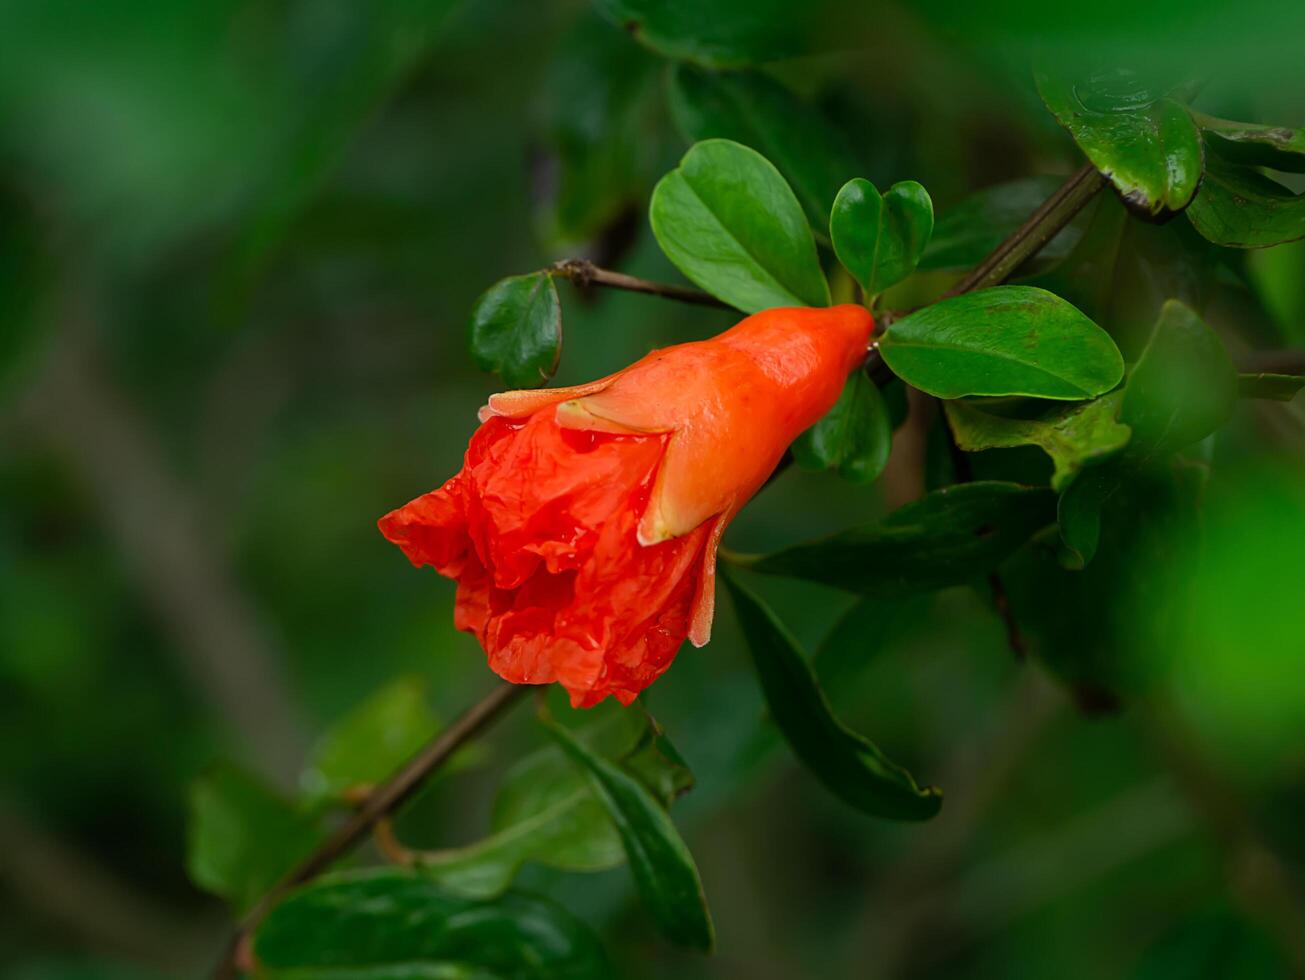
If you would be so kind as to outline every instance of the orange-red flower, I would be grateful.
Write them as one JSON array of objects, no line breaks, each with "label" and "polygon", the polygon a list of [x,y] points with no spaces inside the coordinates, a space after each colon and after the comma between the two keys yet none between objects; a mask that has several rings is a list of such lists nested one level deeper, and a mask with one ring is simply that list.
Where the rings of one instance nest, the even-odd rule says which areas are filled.
[{"label": "orange-red flower", "polygon": [[871,315],[859,305],[822,309],[771,309],[747,318],[716,338],[655,351],[617,374],[577,387],[508,392],[491,396],[467,451],[463,469],[446,484],[381,518],[380,529],[416,565],[428,564],[458,582],[454,625],[477,636],[495,673],[514,683],[562,683],[575,706],[589,706],[612,694],[625,704],[666,670],[686,636],[698,647],[707,642],[713,617],[716,551],[725,527],[770,475],[790,441],[833,406],[849,373],[863,360],[872,328]]}]

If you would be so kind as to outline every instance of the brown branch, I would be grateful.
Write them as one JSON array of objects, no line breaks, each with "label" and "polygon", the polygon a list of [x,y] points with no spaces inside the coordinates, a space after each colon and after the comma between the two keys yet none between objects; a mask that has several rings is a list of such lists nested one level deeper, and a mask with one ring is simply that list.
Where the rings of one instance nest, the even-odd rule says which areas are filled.
[{"label": "brown branch", "polygon": [[1286,349],[1284,350],[1266,350],[1249,352],[1239,359],[1239,371],[1251,374],[1268,374],[1305,375],[1305,349]]},{"label": "brown branch", "polygon": [[369,794],[357,811],[309,856],[275,885],[243,919],[213,974],[214,980],[232,980],[239,975],[239,960],[244,956],[249,938],[274,905],[291,890],[321,873],[337,860],[354,849],[382,819],[387,818],[413,794],[430,775],[456,751],[499,717],[531,689],[525,685],[502,684],[460,716],[386,781]]},{"label": "brown branch", "polygon": [[947,298],[1001,283],[1050,241],[1106,186],[1106,181],[1091,163],[1087,163],[1075,173],[1022,224],[975,268],[940,298]]},{"label": "brown branch", "polygon": [[729,309],[730,305],[703,291],[639,278],[599,267],[585,259],[566,259],[555,263],[551,268],[552,272],[567,279],[581,289],[595,285],[652,295],[685,303]]}]

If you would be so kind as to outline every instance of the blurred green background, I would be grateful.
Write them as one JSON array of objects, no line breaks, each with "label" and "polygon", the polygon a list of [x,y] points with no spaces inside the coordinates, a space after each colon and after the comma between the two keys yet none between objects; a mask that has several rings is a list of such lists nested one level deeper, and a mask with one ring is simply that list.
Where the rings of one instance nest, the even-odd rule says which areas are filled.
[{"label": "blurred green background", "polygon": [[[399,674],[421,677],[445,719],[491,687],[477,644],[451,627],[452,584],[412,567],[375,531],[375,518],[451,475],[494,382],[465,356],[466,317],[476,296],[496,279],[575,255],[655,279],[680,281],[646,230],[647,193],[688,145],[666,110],[666,62],[580,2],[481,0],[3,0],[0,15],[0,975],[21,980],[199,977],[215,959],[230,919],[184,875],[186,786],[217,760],[237,760],[289,791],[311,743],[333,719]],[[925,826],[874,822],[846,809],[796,766],[770,729],[730,612],[706,650],[686,649],[648,701],[699,779],[675,815],[698,859],[719,931],[719,953],[705,960],[668,949],[640,911],[624,869],[586,878],[528,870],[525,884],[550,892],[600,930],[624,977],[1284,977],[1304,964],[1305,581],[1305,416],[1296,404],[1248,403],[1196,461],[1211,472],[1199,512],[1164,483],[1123,501],[1097,561],[1084,573],[1048,572],[1033,554],[1012,560],[1011,601],[1037,658],[1015,663],[985,592],[962,588],[908,602],[862,603],[810,585],[757,582],[810,651],[842,716],[948,794],[942,816]],[[755,8],[789,49],[769,70],[834,121],[861,176],[923,181],[943,215],[978,187],[1079,166],[1073,146],[1039,104],[1026,70],[1031,49],[1209,67],[1201,108],[1238,119],[1305,124],[1300,4],[965,5],[813,5],[810,23],[772,2]],[[752,504],[729,534],[732,547],[757,551],[869,519],[923,491],[925,438],[901,434],[888,475],[869,490],[792,469]],[[659,346],[719,331],[732,316],[623,293],[585,294],[562,282],[566,337],[561,384],[604,374]],[[1200,267],[1207,314],[1233,352],[1305,344],[1305,248],[1299,243]],[[477,765],[437,781],[402,821],[413,843],[456,844],[480,833],[498,773],[540,738],[524,709],[493,733]],[[1026,584],[1050,576],[1064,604],[1020,603]]]}]

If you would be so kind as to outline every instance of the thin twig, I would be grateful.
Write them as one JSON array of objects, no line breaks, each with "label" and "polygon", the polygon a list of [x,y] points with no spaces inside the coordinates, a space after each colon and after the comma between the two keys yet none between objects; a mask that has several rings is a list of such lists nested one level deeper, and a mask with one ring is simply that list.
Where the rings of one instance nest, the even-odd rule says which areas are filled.
[{"label": "thin twig", "polygon": [[214,980],[232,980],[239,975],[238,959],[249,936],[277,902],[293,888],[315,877],[359,844],[380,820],[387,817],[408,799],[435,770],[455,752],[500,716],[531,689],[526,685],[501,684],[457,719],[367,797],[355,815],[342,825],[308,857],[276,884],[242,920],[213,975]]},{"label": "thin twig", "polygon": [[596,285],[652,295],[685,303],[729,309],[729,305],[708,293],[695,289],[643,279],[599,267],[585,259],[567,259],[556,262],[551,268],[552,272],[567,279],[581,289]]},{"label": "thin twig", "polygon": [[940,298],[950,298],[967,292],[1001,283],[1050,241],[1106,186],[1106,181],[1091,163],[1087,163],[1075,173],[975,268]]}]

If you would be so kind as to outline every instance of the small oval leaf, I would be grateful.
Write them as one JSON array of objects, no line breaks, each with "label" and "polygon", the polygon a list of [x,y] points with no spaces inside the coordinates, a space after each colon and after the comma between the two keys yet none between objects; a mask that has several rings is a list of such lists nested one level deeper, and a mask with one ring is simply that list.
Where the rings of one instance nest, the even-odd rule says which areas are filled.
[{"label": "small oval leaf", "polygon": [[470,349],[477,366],[483,370],[496,372],[510,388],[538,388],[551,378],[559,362],[562,339],[561,307],[555,284],[548,272],[541,272],[501,279],[480,296],[473,307],[470,328]]},{"label": "small oval leaf", "polygon": [[1129,208],[1153,218],[1183,210],[1192,200],[1202,176],[1204,152],[1199,130],[1185,106],[1172,99],[1138,91],[1136,100],[1109,97],[1121,73],[1103,73],[1076,83],[1043,68],[1035,73],[1037,87],[1044,103],[1101,173],[1110,180]]},{"label": "small oval leaf", "polygon": [[862,178],[856,178],[844,184],[835,200],[830,218],[830,235],[838,259],[869,295],[874,296],[910,275],[915,269],[932,234],[934,219],[932,201],[924,187],[915,181],[897,182],[882,197],[872,182]]},{"label": "small oval leaf", "polygon": [[797,756],[829,790],[855,808],[870,815],[903,820],[931,819],[941,809],[941,791],[932,787],[920,788],[908,771],[889,760],[875,744],[844,726],[835,716],[808,663],[789,632],[753,594],[727,574],[722,576],[731,594],[772,717]]},{"label": "small oval leaf", "polygon": [[879,522],[855,528],[764,556],[739,559],[739,563],[761,573],[799,578],[866,595],[883,595],[927,591],[965,583],[990,571],[1042,527],[1054,522],[1054,497],[1048,490],[1003,482],[980,481],[941,488],[893,512]]},{"label": "small oval leaf", "polygon": [[940,398],[956,398],[971,395],[1020,395],[1063,400],[1089,399],[1112,389],[1123,376],[1123,360],[1111,337],[1071,304],[1052,293],[1030,286],[998,286],[936,302],[894,322],[880,342],[880,351],[891,369],[908,383]]},{"label": "small oval leaf", "polygon": [[673,942],[708,952],[714,945],[714,931],[696,864],[666,810],[643,782],[593,752],[564,727],[551,722],[548,729],[571,760],[587,773],[596,796],[604,804],[621,837],[630,867],[642,897],[664,934]]},{"label": "small oval leaf", "polygon": [[429,978],[493,977],[548,980],[607,980],[612,969],[598,940],[586,925],[548,899],[514,892],[488,902],[452,895],[431,880],[407,870],[388,868],[330,875],[298,891],[274,908],[254,935],[257,976],[266,980],[305,980],[310,977]]},{"label": "small oval leaf", "polygon": [[887,463],[892,443],[892,431],[889,411],[877,386],[860,370],[849,377],[837,402],[824,417],[797,439],[792,447],[797,462],[807,469],[832,469],[853,483],[868,484],[878,477]]},{"label": "small oval leaf", "polygon": [[679,166],[660,180],[652,195],[650,218],[655,237],[666,255],[692,282],[747,314],[779,306],[828,306],[830,301],[829,289],[821,267],[811,229],[792,190],[772,164],[754,150],[729,140],[712,139],[697,144],[686,153]]}]

